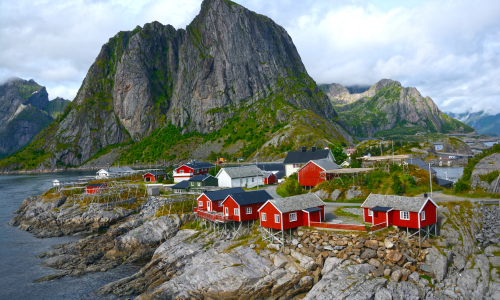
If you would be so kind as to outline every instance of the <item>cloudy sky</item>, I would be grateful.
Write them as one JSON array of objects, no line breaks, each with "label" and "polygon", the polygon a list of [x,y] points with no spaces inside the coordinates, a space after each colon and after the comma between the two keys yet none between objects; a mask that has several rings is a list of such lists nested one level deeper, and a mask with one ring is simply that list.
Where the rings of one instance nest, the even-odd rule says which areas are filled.
[{"label": "cloudy sky", "polygon": [[[370,85],[383,78],[398,80],[405,86],[416,86],[424,96],[431,96],[442,110],[456,112],[486,110],[492,113],[500,113],[500,0],[460,1],[430,0],[379,1],[341,0],[235,0],[240,4],[252,10],[270,17],[285,28],[293,39],[309,73],[319,83],[361,84]],[[51,99],[57,96],[72,99],[103,44],[120,30],[133,30],[135,26],[154,21],[172,25],[177,28],[184,28],[199,11],[201,0],[79,0],[0,0],[0,82],[14,76],[34,80],[47,87]]]}]

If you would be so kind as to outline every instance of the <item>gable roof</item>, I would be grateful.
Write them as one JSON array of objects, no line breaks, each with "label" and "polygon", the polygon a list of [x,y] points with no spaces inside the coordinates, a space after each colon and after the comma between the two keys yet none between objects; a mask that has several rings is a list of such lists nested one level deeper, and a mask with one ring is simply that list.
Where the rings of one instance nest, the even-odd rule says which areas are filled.
[{"label": "gable roof", "polygon": [[203,181],[210,177],[216,178],[208,174],[203,174],[205,175],[196,175],[190,178],[188,181]]},{"label": "gable roof", "polygon": [[176,184],[171,187],[173,189],[177,188],[178,189],[188,189],[189,187],[189,182],[186,180],[184,180]]},{"label": "gable roof", "polygon": [[[427,170],[427,171],[429,170],[429,166],[427,163],[420,159],[408,159],[405,161],[409,164],[416,166],[421,169]],[[431,174],[436,175],[434,174],[438,174],[437,173],[432,167],[431,170]]]},{"label": "gable roof", "polygon": [[97,173],[105,172],[109,174],[112,173],[124,173],[135,172],[134,170],[127,166],[123,167],[116,167],[106,168],[100,169]]},{"label": "gable roof", "polygon": [[455,182],[445,179],[441,178],[437,178],[438,184],[440,186],[444,186],[451,185]]},{"label": "gable roof", "polygon": [[156,170],[154,171],[148,172],[143,175],[145,175],[150,174],[154,176],[158,176],[165,175],[167,174],[162,171]]},{"label": "gable roof", "polygon": [[390,207],[396,210],[402,211],[419,212],[428,200],[430,200],[437,206],[430,198],[418,197],[408,197],[392,195],[385,195],[375,194],[371,193],[360,207],[365,208],[373,208],[378,206],[383,207]]},{"label": "gable roof", "polygon": [[175,169],[177,169],[183,166],[186,166],[193,169],[209,168],[214,167],[214,165],[210,163],[200,162],[193,161],[182,165],[177,168]]},{"label": "gable roof", "polygon": [[263,176],[263,174],[261,170],[257,167],[253,165],[249,166],[235,167],[230,167],[222,168],[219,172],[216,177],[218,178],[221,173],[222,172],[226,172],[230,178],[234,179],[235,178],[243,178],[248,177]]},{"label": "gable roof", "polygon": [[236,188],[232,188],[215,191],[206,192],[204,193],[207,198],[212,201],[216,201],[223,200],[229,195],[232,194],[245,193],[245,191],[240,187],[234,187]]},{"label": "gable roof", "polygon": [[277,173],[275,173],[276,178],[278,179],[282,179],[286,174],[284,171],[280,171]]},{"label": "gable roof", "polygon": [[272,175],[276,176],[275,173],[268,171],[264,171],[262,172],[265,178],[268,178]]},{"label": "gable roof", "polygon": [[271,200],[268,202],[272,204],[282,213],[284,213],[312,208],[325,205],[323,201],[316,195],[312,193],[307,194],[299,195]]},{"label": "gable roof", "polygon": [[289,151],[283,163],[286,164],[291,164],[306,163],[312,160],[327,159],[330,153],[331,153],[330,149],[324,149],[322,150],[316,150],[313,152],[312,150],[308,150],[304,152],[300,151]]},{"label": "gable roof", "polygon": [[274,198],[266,191],[264,190],[260,190],[256,191],[241,193],[228,195],[239,205],[247,205],[260,203],[264,203],[269,200]]},{"label": "gable roof", "polygon": [[312,160],[310,161],[305,165],[299,169],[299,171],[303,168],[309,163],[312,163],[316,165],[325,171],[334,170],[334,169],[338,169],[342,168],[335,163],[328,159],[321,159],[319,160]]}]

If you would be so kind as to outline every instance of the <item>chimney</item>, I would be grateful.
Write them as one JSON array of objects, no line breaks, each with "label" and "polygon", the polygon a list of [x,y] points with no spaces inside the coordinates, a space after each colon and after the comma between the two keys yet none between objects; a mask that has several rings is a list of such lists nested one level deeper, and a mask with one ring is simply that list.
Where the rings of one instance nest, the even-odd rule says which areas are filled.
[{"label": "chimney", "polygon": [[307,151],[307,147],[302,147],[301,151],[304,152],[306,152]]},{"label": "chimney", "polygon": [[316,151],[316,147],[312,147],[311,150],[313,152],[315,152]]}]

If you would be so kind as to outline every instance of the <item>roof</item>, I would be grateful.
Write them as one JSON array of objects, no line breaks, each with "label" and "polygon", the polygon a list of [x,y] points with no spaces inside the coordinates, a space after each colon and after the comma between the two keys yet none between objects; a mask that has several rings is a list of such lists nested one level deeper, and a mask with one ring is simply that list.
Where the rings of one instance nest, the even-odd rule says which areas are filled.
[{"label": "roof", "polygon": [[[340,169],[342,168],[335,163],[328,159],[321,159],[319,160],[313,160],[308,162],[308,163],[311,162],[315,164],[319,167],[325,171],[329,170]],[[306,166],[304,165],[301,169]],[[300,172],[300,169],[299,170]]]},{"label": "roof", "polygon": [[230,167],[222,168],[219,172],[216,177],[218,178],[219,174],[224,171],[228,174],[230,178],[234,179],[235,178],[241,178],[259,176],[263,176],[263,174],[261,170],[257,167],[253,165],[252,166],[232,167]]},{"label": "roof", "polygon": [[204,193],[207,198],[212,201],[215,201],[224,200],[228,195],[233,194],[241,193],[245,193],[245,191],[240,187],[234,187],[236,188],[232,188],[215,191],[206,192]]},{"label": "roof", "polygon": [[264,203],[269,200],[274,198],[266,191],[264,190],[260,190],[256,191],[233,194],[229,195],[239,206],[246,205],[261,203]]},{"label": "roof", "polygon": [[445,179],[441,178],[437,178],[438,184],[440,186],[444,186],[453,184],[455,182]]},{"label": "roof", "polygon": [[387,212],[393,209],[392,207],[387,207],[377,206],[373,208],[371,208],[371,211],[382,212]]},{"label": "roof", "polygon": [[269,178],[271,175],[275,175],[276,176],[273,172],[268,171],[264,171],[262,172],[265,178]]},{"label": "roof", "polygon": [[372,192],[361,206],[363,208],[373,208],[378,206],[385,207],[390,207],[400,211],[404,211],[419,212],[429,198],[419,197],[408,197],[392,195],[387,195],[373,194]]},{"label": "roof", "polygon": [[[421,159],[407,159],[406,161],[407,163],[418,167],[418,168],[428,170],[429,166],[428,164]],[[432,167],[431,170],[431,174],[437,174],[437,173]]]},{"label": "roof", "polygon": [[202,162],[198,162],[194,161],[193,162],[187,163],[177,168],[177,169],[183,166],[186,166],[193,169],[209,168],[214,167],[214,164]]},{"label": "roof", "polygon": [[100,187],[104,185],[108,185],[105,183],[96,183],[98,184],[93,184],[86,186],[89,187]]},{"label": "roof", "polygon": [[167,174],[162,171],[160,171],[156,170],[156,171],[147,172],[147,173],[143,175],[150,174],[156,176],[166,175]]},{"label": "roof", "polygon": [[115,167],[100,169],[97,173],[104,171],[108,173],[120,173],[135,172],[134,170],[127,166],[123,167]]},{"label": "roof", "polygon": [[312,207],[314,208],[308,208],[303,210],[310,213],[312,212],[321,211],[321,209],[317,207]]},{"label": "roof", "polygon": [[324,150],[319,150],[311,151],[313,150],[308,150],[304,152],[300,151],[289,151],[283,163],[286,164],[291,164],[306,163],[312,160],[326,159],[328,158],[330,153],[331,153],[330,149],[322,149]]},{"label": "roof", "polygon": [[173,189],[177,188],[178,189],[185,189],[189,188],[189,182],[186,180],[184,180],[176,184],[171,187]]},{"label": "roof", "polygon": [[312,193],[276,199],[268,201],[271,203],[282,213],[290,212],[294,211],[303,210],[319,206],[323,206],[324,202],[316,195]]},{"label": "roof", "polygon": [[279,171],[279,172],[275,174],[275,175],[277,179],[281,179],[287,174],[283,171]]},{"label": "roof", "polygon": [[352,174],[356,173],[372,171],[374,169],[370,168],[339,168],[341,169],[327,170],[319,173],[338,174]]},{"label": "roof", "polygon": [[203,174],[205,175],[196,175],[190,178],[188,181],[203,181],[210,177],[216,178],[208,174]]}]

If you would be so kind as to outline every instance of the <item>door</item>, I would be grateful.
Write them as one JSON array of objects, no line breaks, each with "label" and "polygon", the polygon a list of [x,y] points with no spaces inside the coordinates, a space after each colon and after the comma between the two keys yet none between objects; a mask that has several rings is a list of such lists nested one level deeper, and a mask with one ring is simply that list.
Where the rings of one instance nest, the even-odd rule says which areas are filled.
[{"label": "door", "polygon": [[211,201],[208,201],[207,204],[207,210],[210,211],[211,211]]},{"label": "door", "polygon": [[228,207],[225,207],[224,210],[225,216],[229,216],[228,209]]}]

